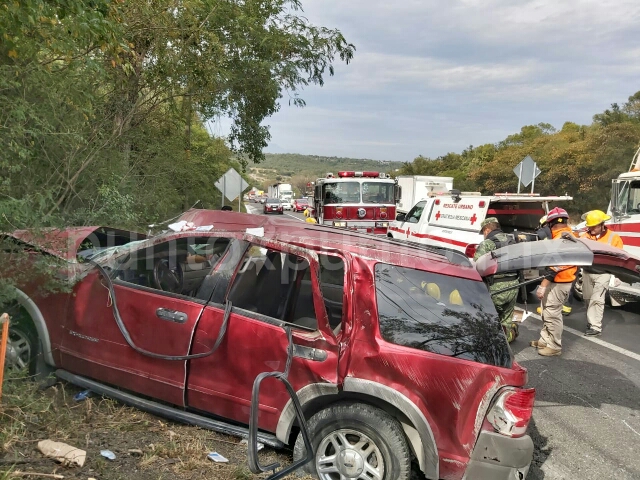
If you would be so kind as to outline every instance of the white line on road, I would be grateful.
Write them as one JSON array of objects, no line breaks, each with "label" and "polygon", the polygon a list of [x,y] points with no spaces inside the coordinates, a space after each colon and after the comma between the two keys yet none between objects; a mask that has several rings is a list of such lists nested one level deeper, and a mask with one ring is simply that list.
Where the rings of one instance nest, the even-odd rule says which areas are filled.
[{"label": "white line on road", "polygon": [[[594,337],[586,336],[581,332],[570,327],[564,326],[563,330],[573,334],[582,338],[583,339],[594,343],[626,356],[636,360],[640,362],[640,355],[633,352],[625,349],[618,346]],[[535,318],[539,321],[542,322],[541,316],[535,313],[530,313],[530,318]]]},{"label": "white line on road", "polygon": [[288,213],[285,213],[286,215],[296,219],[297,220],[305,222],[303,221],[306,221],[298,217]]}]

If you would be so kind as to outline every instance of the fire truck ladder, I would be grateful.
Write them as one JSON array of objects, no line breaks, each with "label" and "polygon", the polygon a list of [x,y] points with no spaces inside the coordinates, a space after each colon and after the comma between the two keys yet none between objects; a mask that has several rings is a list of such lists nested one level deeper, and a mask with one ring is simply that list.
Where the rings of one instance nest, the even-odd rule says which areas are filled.
[{"label": "fire truck ladder", "polygon": [[635,171],[639,171],[640,169],[640,148],[638,148],[632,160],[632,162],[629,170],[630,172]]}]

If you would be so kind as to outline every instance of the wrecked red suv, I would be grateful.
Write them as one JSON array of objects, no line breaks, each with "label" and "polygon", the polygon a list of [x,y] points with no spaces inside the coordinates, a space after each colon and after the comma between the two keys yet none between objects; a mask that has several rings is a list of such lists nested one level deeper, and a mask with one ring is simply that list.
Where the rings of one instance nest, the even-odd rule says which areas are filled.
[{"label": "wrecked red suv", "polygon": [[[527,372],[514,361],[487,289],[473,265],[460,253],[283,219],[229,212],[190,210],[181,219],[203,228],[162,234],[142,241],[83,252],[84,263],[71,262],[68,270],[73,291],[42,298],[20,291],[21,318],[14,327],[28,330],[39,341],[31,346],[62,379],[169,418],[236,435],[248,436],[254,379],[264,372],[286,371],[297,401],[274,379],[266,379],[255,402],[259,441],[274,447],[294,446],[294,461],[305,457],[306,449],[299,427],[306,425],[314,457],[303,469],[324,480],[345,479],[408,480],[413,462],[428,479],[525,479],[532,458],[533,444],[526,431],[533,410],[534,390],[526,388]],[[483,266],[494,274],[501,266],[492,260]],[[306,422],[295,414],[298,400]]]}]

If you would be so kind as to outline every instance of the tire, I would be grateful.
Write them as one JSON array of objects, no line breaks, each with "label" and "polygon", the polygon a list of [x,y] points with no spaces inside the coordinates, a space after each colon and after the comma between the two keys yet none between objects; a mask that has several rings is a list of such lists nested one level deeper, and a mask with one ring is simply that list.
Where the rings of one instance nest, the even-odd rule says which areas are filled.
[{"label": "tire", "polygon": [[20,312],[12,317],[9,326],[9,333],[6,358],[5,363],[7,369],[15,370],[27,369],[30,376],[35,376],[44,373],[45,367],[42,357],[42,351],[40,342],[35,328],[30,317],[26,313]]},{"label": "tire", "polygon": [[583,301],[583,274],[582,269],[578,269],[577,273],[576,274],[576,281],[574,285],[573,294],[574,298],[581,302]]},{"label": "tire", "polygon": [[[378,478],[382,480],[409,480],[411,473],[411,454],[403,431],[399,423],[387,413],[377,408],[364,404],[355,403],[334,405],[314,415],[308,422],[309,433],[316,457],[301,469],[301,473],[310,474],[321,480],[362,479]],[[293,459],[297,461],[306,455],[306,449],[300,433],[294,446]],[[337,458],[335,463],[326,459],[336,453]],[[318,472],[320,465],[325,468]],[[367,474],[371,471],[376,472],[372,475]],[[357,446],[363,442],[362,448]],[[353,448],[346,448],[347,444]]]}]

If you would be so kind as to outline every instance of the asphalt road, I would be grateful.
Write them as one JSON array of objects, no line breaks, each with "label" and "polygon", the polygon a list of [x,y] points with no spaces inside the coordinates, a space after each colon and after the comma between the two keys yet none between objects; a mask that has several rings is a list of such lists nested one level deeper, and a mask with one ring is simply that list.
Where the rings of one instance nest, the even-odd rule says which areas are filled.
[{"label": "asphalt road", "polygon": [[[537,340],[542,323],[537,316],[528,318],[520,327],[520,337],[511,345],[518,362],[529,371],[529,385],[536,388],[536,403],[529,431],[535,443],[534,459],[527,480],[561,480],[640,479],[640,304],[630,304],[622,308],[605,307],[602,335],[594,339],[582,336],[586,326],[586,310],[583,304],[575,299],[571,315],[565,317],[562,356],[550,358],[539,356],[536,350],[528,346],[531,340]],[[249,213],[262,213],[262,205],[247,204]],[[531,294],[529,308],[535,310],[539,303]],[[303,214],[285,212],[285,214],[304,221]]]}]

